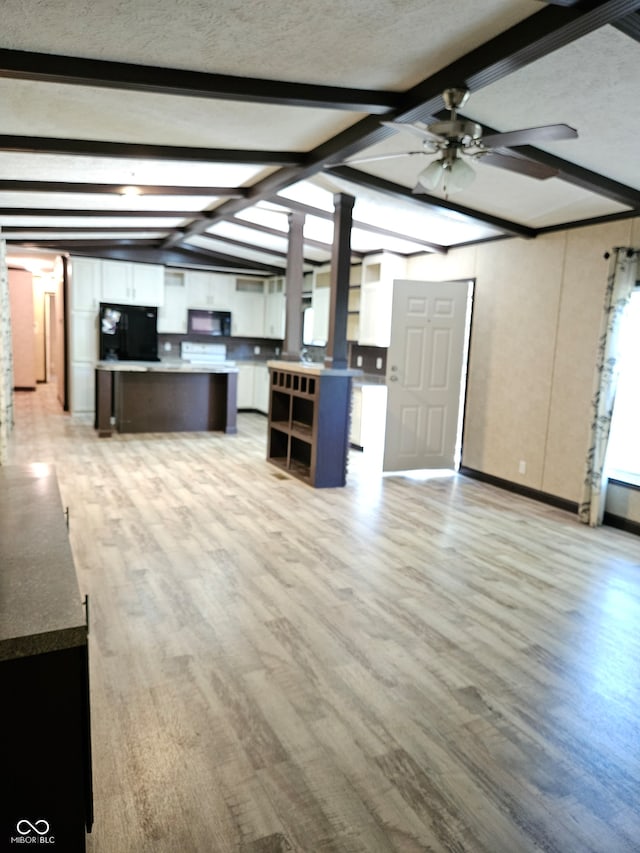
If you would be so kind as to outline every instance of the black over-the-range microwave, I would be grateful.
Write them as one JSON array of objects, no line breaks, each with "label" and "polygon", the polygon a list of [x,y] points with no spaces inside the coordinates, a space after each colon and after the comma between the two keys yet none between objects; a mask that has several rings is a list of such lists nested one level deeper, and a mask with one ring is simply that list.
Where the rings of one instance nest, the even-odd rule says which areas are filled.
[{"label": "black over-the-range microwave", "polygon": [[221,311],[202,309],[188,309],[188,326],[187,330],[189,334],[216,336],[231,336],[231,313],[227,311]]}]

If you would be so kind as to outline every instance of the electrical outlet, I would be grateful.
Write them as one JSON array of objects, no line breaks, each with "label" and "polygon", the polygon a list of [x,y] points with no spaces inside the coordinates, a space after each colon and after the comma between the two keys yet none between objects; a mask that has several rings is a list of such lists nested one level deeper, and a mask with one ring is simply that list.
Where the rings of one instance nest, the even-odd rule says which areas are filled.
[{"label": "electrical outlet", "polygon": [[358,367],[362,367],[363,363],[363,357],[360,355],[358,355],[356,359],[356,366]]},{"label": "electrical outlet", "polygon": [[382,358],[378,357],[376,360],[375,365],[376,363],[376,369],[380,370],[381,368],[382,370]]},{"label": "electrical outlet", "polygon": [[164,351],[166,352],[170,352],[172,348],[172,346],[171,342],[168,342],[168,341],[164,343]]},{"label": "electrical outlet", "polygon": [[261,349],[259,345],[255,345],[254,348],[253,353],[254,351],[254,355],[259,355],[261,351]]},{"label": "electrical outlet", "polygon": [[526,474],[526,461],[522,460],[520,460],[519,465],[519,469],[518,469],[520,474]]}]

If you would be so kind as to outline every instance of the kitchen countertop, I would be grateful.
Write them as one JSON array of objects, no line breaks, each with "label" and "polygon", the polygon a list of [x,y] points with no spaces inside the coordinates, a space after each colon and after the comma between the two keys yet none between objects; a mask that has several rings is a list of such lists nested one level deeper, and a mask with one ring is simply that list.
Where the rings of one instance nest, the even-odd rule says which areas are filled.
[{"label": "kitchen countertop", "polygon": [[43,462],[27,465],[0,467],[0,661],[85,645],[87,628],[54,467]]},{"label": "kitchen countertop", "polygon": [[168,359],[157,362],[137,361],[122,360],[124,361],[108,360],[98,361],[96,365],[97,369],[114,372],[157,372],[208,373],[238,373],[236,361],[204,364],[198,364],[178,359]]},{"label": "kitchen countertop", "polygon": [[362,369],[353,369],[349,368],[343,369],[326,368],[322,363],[276,360],[270,360],[266,363],[269,368],[318,376],[322,375],[337,376],[347,376],[354,377],[362,375]]}]

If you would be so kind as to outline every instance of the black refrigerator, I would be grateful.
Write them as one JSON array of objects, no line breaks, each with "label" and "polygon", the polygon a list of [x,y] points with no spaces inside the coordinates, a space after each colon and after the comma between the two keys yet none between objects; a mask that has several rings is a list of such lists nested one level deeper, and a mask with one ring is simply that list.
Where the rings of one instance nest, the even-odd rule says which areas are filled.
[{"label": "black refrigerator", "polygon": [[100,360],[124,360],[159,361],[157,341],[157,308],[132,305],[122,305],[110,303],[101,303],[99,319],[100,331]]}]

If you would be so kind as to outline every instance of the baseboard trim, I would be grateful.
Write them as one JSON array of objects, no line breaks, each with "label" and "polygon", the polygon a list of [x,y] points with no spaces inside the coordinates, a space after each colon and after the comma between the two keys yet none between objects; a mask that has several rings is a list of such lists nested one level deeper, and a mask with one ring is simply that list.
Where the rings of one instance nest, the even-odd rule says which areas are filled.
[{"label": "baseboard trim", "polygon": [[460,474],[521,495],[572,513],[577,514],[578,510],[578,503],[529,487],[476,470],[462,465],[459,470]]},{"label": "baseboard trim", "polygon": [[612,513],[605,512],[604,514],[603,523],[607,525],[635,535],[640,536],[640,522],[639,522],[622,517]]}]

